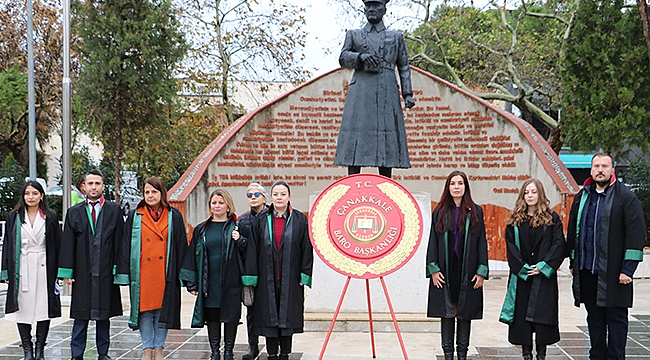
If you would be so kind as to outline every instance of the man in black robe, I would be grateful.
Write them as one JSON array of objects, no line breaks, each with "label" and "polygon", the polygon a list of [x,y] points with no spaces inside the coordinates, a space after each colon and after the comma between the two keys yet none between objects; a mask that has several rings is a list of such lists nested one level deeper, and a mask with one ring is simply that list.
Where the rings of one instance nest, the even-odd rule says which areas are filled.
[{"label": "man in black robe", "polygon": [[348,30],[339,60],[341,67],[356,69],[350,82],[337,143],[337,148],[334,161],[335,165],[348,166],[348,175],[359,173],[361,167],[367,166],[378,167],[381,175],[391,177],[392,168],[410,168],[405,127],[395,72],[396,66],[399,74],[402,94],[407,109],[415,105],[412,95],[411,76],[404,38],[401,33],[386,29],[382,21],[388,0],[364,0],[366,17],[368,22],[362,29]]},{"label": "man in black robe", "polygon": [[110,342],[110,317],[123,315],[119,285],[113,285],[114,270],[117,263],[118,247],[123,231],[123,218],[121,208],[117,203],[105,200],[103,195],[104,185],[102,173],[98,170],[91,170],[85,177],[86,200],[70,208],[67,213],[64,228],[58,274],[67,284],[72,285],[72,297],[70,315],[74,320],[71,339],[72,360],[83,360],[86,343],[87,328],[89,320],[96,320],[96,341],[99,360],[110,360],[108,353]]},{"label": "man in black robe", "polygon": [[584,187],[576,196],[572,204],[567,235],[573,278],[573,290],[576,306],[583,302],[587,311],[587,320],[591,342],[590,359],[624,359],[628,325],[628,308],[632,307],[633,297],[633,275],[639,263],[643,258],[643,249],[645,242],[645,231],[644,214],[640,201],[624,184],[616,180],[612,157],[608,154],[598,153],[592,158],[591,177],[585,181]]}]

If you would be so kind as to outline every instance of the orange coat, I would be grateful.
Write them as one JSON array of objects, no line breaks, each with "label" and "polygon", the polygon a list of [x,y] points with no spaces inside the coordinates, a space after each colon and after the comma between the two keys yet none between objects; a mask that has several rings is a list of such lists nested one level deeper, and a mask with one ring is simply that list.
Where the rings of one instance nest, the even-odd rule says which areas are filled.
[{"label": "orange coat", "polygon": [[158,222],[155,223],[145,206],[137,210],[142,216],[140,266],[140,312],[160,309],[162,306],[166,282],[166,263],[168,236],[168,210],[164,209]]}]

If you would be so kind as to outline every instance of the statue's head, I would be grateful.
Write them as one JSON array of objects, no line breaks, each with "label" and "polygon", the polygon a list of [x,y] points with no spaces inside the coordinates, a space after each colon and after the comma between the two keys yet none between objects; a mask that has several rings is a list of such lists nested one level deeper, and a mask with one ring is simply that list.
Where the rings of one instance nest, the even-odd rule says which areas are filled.
[{"label": "statue's head", "polygon": [[363,0],[364,2],[365,8],[364,12],[368,21],[373,24],[379,23],[382,19],[385,14],[386,10],[386,4],[390,0]]}]

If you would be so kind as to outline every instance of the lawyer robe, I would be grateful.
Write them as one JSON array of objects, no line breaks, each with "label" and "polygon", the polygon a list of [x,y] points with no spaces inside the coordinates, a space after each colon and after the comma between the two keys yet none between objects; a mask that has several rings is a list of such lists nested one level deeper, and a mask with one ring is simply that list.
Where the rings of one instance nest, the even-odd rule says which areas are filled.
[{"label": "lawyer robe", "polygon": [[[643,209],[641,203],[634,193],[619,181],[613,181],[607,190],[601,216],[599,254],[599,260],[598,283],[596,303],[597,307],[632,307],[633,301],[633,286],[619,284],[619,278],[625,261],[642,261],[646,235],[646,229]],[[595,186],[592,179],[588,178],[582,190],[575,196],[571,209],[567,233],[567,241],[571,262],[573,269],[579,269],[579,261],[582,249],[581,242],[585,240],[587,212],[580,209],[585,206],[591,187]],[[572,287],[574,296],[574,304],[579,307],[583,301],[581,291],[579,271],[574,271]]]},{"label": "lawyer robe", "polygon": [[72,286],[72,297],[70,309],[70,317],[79,320],[105,320],[115,316],[121,316],[123,312],[119,285],[113,285],[113,277],[118,257],[119,243],[123,230],[123,218],[122,211],[119,205],[112,201],[104,201],[96,221],[96,227],[92,227],[89,213],[85,202],[76,205],[68,209],[63,234],[58,274],[59,278],[71,278],[75,280]]},{"label": "lawyer robe", "polygon": [[207,298],[209,284],[213,284],[216,277],[220,285],[222,294],[220,308],[220,322],[229,323],[239,323],[241,316],[241,296],[242,290],[241,273],[243,266],[243,259],[248,241],[243,235],[237,240],[232,239],[232,233],[236,226],[235,218],[231,215],[224,225],[222,232],[221,253],[221,269],[210,269],[208,265],[208,248],[206,242],[206,232],[210,219],[197,225],[193,232],[192,239],[181,272],[182,280],[196,283],[198,294],[195,302],[191,324],[192,328],[202,328],[206,323],[204,311],[204,303]]},{"label": "lawyer robe", "polygon": [[[563,232],[562,223],[557,213],[552,211],[553,225],[548,226],[544,225],[531,229],[528,222],[523,222],[519,226],[520,245],[518,249],[515,242],[514,228],[511,224],[506,227],[507,254],[510,273],[517,277],[514,318],[509,330],[509,342],[516,344],[523,344],[530,345],[532,338],[530,323],[535,324],[537,344],[551,344],[559,341],[558,316],[558,303],[559,295],[558,288],[557,271],[566,256],[566,245]],[[527,275],[533,264],[542,272],[532,277]],[[510,282],[515,278],[511,277]]]},{"label": "lawyer robe", "polygon": [[[461,239],[461,245],[464,249],[461,270],[461,281],[456,318],[463,320],[481,319],[483,315],[483,287],[474,290],[471,280],[475,275],[480,275],[487,279],[489,271],[488,264],[488,255],[484,220],[482,208],[478,204],[474,210],[478,212],[478,223],[475,232],[470,231],[466,224]],[[432,215],[431,228],[426,258],[426,276],[429,280],[429,289],[427,317],[454,317],[454,311],[449,281],[441,288],[437,288],[430,279],[432,274],[441,271],[445,278],[449,280],[450,268],[449,249],[454,248],[454,234],[439,233],[434,229],[440,215],[440,208],[436,207]]]},{"label": "lawyer robe", "polygon": [[[252,307],[254,321],[253,328],[258,335],[277,337],[279,328],[283,336],[288,336],[294,333],[302,333],[304,325],[304,285],[311,287],[311,280],[313,264],[313,250],[309,235],[307,217],[299,211],[292,208],[281,238],[280,252],[276,251],[276,242],[272,234],[272,222],[273,206],[266,212],[268,213],[254,218],[251,230],[252,236],[247,245],[245,261],[245,269],[242,278],[243,285],[255,286],[254,303]],[[276,287],[276,274],[279,270],[279,286]]]}]

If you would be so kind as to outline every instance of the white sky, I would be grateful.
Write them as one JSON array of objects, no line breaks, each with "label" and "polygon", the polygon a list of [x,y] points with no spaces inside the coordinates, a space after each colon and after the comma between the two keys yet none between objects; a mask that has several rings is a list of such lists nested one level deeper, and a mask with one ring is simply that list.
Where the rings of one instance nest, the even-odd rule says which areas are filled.
[{"label": "white sky", "polygon": [[344,39],[344,30],[339,24],[333,11],[332,7],[327,5],[326,1],[314,1],[306,8],[306,22],[307,40],[305,49],[306,59],[304,64],[307,69],[314,69],[313,74],[314,77],[339,67],[338,60],[339,53]]}]

